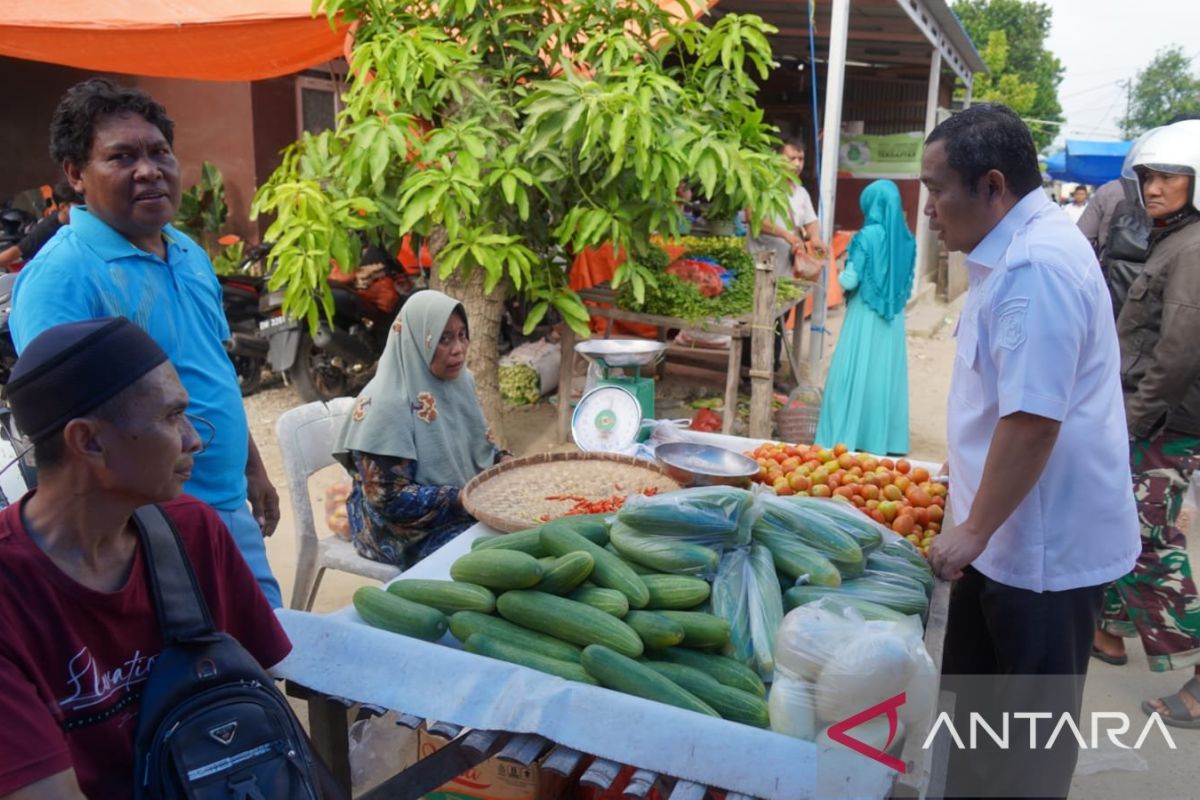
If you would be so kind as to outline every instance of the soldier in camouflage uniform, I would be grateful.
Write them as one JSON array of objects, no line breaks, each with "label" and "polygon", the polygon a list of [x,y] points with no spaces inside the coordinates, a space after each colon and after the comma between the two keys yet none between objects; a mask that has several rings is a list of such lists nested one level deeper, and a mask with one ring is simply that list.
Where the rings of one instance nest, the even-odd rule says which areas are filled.
[{"label": "soldier in camouflage uniform", "polygon": [[1176,694],[1141,704],[1146,713],[1161,713],[1168,724],[1200,729],[1200,604],[1185,547],[1185,534],[1175,525],[1192,474],[1200,464],[1200,374],[1194,357],[1200,332],[1200,209],[1197,199],[1197,174],[1200,169],[1200,121],[1190,120],[1159,128],[1141,141],[1130,160],[1147,214],[1153,219],[1150,253],[1142,272],[1131,286],[1117,322],[1127,423],[1131,442],[1131,473],[1141,526],[1142,552],[1132,573],[1113,583],[1107,591],[1101,624],[1094,641],[1093,656],[1117,665],[1127,661],[1121,637],[1140,636],[1153,671],[1193,668],[1195,675]]},{"label": "soldier in camouflage uniform", "polygon": [[1165,433],[1151,439],[1141,439],[1131,442],[1131,467],[1144,547],[1135,572],[1108,586],[1104,602],[1102,630],[1114,636],[1142,638],[1151,669],[1157,672],[1193,666],[1200,662],[1200,607],[1187,553],[1184,533],[1175,524],[1192,474],[1200,464],[1200,436]]}]

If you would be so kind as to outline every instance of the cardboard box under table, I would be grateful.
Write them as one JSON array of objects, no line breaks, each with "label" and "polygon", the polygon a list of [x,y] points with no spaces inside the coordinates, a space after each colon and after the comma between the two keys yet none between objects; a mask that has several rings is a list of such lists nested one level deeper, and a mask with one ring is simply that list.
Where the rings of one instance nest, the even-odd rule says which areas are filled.
[{"label": "cardboard box under table", "polygon": [[[904,776],[845,747],[823,748],[816,744],[601,688],[575,683],[523,667],[465,652],[450,635],[435,644],[368,627],[350,606],[325,616],[291,610],[277,612],[294,645],[293,653],[273,671],[288,682],[289,693],[308,699],[313,742],[348,787],[345,728],[349,706],[397,710],[415,725],[436,720],[453,741],[404,771],[403,790],[368,797],[419,797],[499,752],[502,747],[557,745],[544,760],[577,751],[617,765],[630,765],[663,777],[666,786],[679,779],[672,796],[704,798],[704,786],[768,800],[850,797],[922,796],[945,766],[919,747],[925,732],[911,730],[902,758],[908,762]],[[469,549],[473,539],[496,532],[478,523],[399,578],[448,578],[450,564]],[[934,594],[926,636],[927,646],[939,669],[949,586],[941,581]]]}]

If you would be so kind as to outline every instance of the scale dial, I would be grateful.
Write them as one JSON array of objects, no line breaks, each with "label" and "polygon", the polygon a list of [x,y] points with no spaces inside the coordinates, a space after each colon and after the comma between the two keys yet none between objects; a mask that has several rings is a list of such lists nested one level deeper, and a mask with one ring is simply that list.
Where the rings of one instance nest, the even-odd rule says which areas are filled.
[{"label": "scale dial", "polygon": [[572,436],[578,448],[584,451],[617,452],[625,450],[636,441],[642,422],[642,411],[639,402],[631,392],[619,386],[599,386],[586,393],[580,398],[572,417]]}]

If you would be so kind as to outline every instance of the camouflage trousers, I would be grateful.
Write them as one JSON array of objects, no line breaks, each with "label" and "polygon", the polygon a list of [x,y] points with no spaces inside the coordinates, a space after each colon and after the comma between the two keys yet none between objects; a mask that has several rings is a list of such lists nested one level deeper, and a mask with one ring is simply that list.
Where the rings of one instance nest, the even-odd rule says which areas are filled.
[{"label": "camouflage trousers", "polygon": [[1141,637],[1152,671],[1164,671],[1189,667],[1200,663],[1200,605],[1187,554],[1185,536],[1176,523],[1192,474],[1200,464],[1200,437],[1166,431],[1152,439],[1141,439],[1131,442],[1131,469],[1141,531],[1142,551],[1133,572],[1109,585],[1106,590],[1101,622],[1103,631],[1118,636]]}]

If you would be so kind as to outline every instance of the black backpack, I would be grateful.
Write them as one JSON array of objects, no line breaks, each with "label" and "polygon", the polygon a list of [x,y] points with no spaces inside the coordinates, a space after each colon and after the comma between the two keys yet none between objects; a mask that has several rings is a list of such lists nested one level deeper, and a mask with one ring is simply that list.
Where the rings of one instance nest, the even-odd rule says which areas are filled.
[{"label": "black backpack", "polygon": [[1112,299],[1114,318],[1118,318],[1132,285],[1141,274],[1150,249],[1150,222],[1144,211],[1135,203],[1124,198],[1117,205],[1112,216],[1106,241],[1100,256],[1102,271]]},{"label": "black backpack", "polygon": [[167,515],[157,506],[140,507],[134,517],[144,550],[152,594],[164,644],[143,687],[135,742],[134,799],[139,800],[316,800],[321,797],[318,767],[304,732],[274,681],[235,638],[216,631],[178,534]]}]

